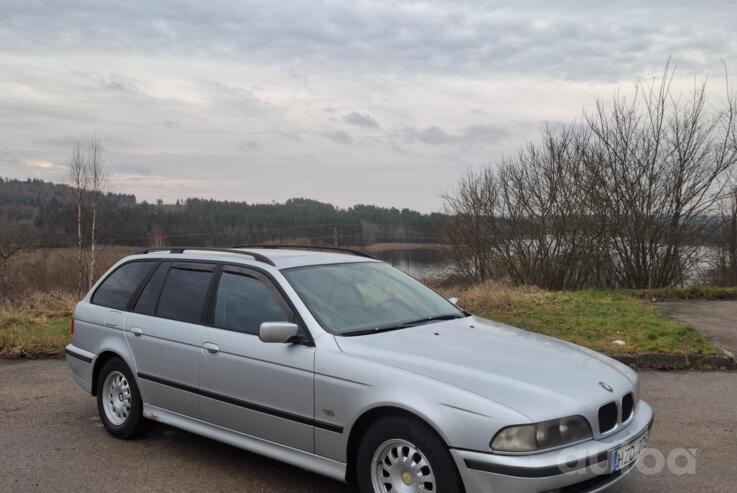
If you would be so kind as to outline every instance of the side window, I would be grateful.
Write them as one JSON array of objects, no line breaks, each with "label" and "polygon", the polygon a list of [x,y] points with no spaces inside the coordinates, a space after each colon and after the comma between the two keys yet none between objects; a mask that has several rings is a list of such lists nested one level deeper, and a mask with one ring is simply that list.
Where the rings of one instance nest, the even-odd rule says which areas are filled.
[{"label": "side window", "polygon": [[268,322],[293,321],[293,315],[280,296],[266,281],[253,276],[237,273],[223,272],[220,279],[215,303],[214,322],[216,327],[252,334],[258,334],[261,323]]},{"label": "side window", "polygon": [[116,309],[125,309],[133,294],[141,283],[156,265],[156,262],[146,261],[135,261],[123,265],[117,269],[105,279],[95,292],[92,298],[92,303]]},{"label": "side window", "polygon": [[213,273],[207,270],[198,270],[172,266],[169,270],[164,283],[156,312],[156,316],[192,323],[200,323],[210,281]]},{"label": "side window", "polygon": [[158,300],[161,289],[168,270],[168,265],[165,263],[161,263],[149,280],[139,297],[134,308],[134,312],[149,315],[154,315],[156,308],[156,304]]}]

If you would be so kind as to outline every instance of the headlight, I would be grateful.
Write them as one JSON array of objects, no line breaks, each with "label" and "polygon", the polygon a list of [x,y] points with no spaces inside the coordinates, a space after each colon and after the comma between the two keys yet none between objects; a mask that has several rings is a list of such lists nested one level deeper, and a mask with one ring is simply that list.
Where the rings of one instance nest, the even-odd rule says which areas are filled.
[{"label": "headlight", "polygon": [[491,442],[490,446],[493,450],[503,452],[531,452],[556,447],[570,443],[577,442],[592,437],[591,429],[587,420],[581,416],[573,416],[534,424],[507,427],[498,432]]}]

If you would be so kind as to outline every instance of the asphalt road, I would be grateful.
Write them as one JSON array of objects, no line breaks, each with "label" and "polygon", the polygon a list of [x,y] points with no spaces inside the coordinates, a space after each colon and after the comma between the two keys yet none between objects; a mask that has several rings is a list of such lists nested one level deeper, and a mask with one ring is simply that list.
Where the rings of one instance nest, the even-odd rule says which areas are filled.
[{"label": "asphalt road", "polygon": [[[153,427],[144,438],[133,441],[121,441],[108,436],[99,421],[94,400],[73,383],[63,360],[13,362],[0,360],[0,491],[196,491],[299,492],[339,493],[351,491],[346,485],[207,439],[159,424]],[[648,476],[636,470],[610,491],[615,493],[648,492],[733,492],[737,481],[737,372],[698,373],[694,372],[668,373],[647,372],[642,375],[642,396],[654,406],[657,417],[649,445],[667,453],[674,448],[695,449],[696,473],[678,476],[667,471]]]},{"label": "asphalt road", "polygon": [[703,334],[719,346],[733,355],[737,355],[737,300],[710,301],[700,300],[688,300],[684,301],[661,302],[654,304],[667,315],[674,319],[679,323],[697,328]]}]

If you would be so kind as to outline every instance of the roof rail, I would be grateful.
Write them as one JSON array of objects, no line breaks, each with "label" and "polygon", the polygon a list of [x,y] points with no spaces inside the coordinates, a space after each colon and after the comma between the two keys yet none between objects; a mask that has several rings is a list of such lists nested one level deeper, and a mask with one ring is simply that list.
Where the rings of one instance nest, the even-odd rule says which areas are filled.
[{"label": "roof rail", "polygon": [[139,254],[147,254],[153,252],[165,252],[167,251],[173,254],[180,254],[186,251],[206,251],[239,254],[250,256],[255,260],[274,266],[275,266],[274,262],[266,256],[255,252],[251,252],[246,250],[236,249],[241,247],[226,248],[208,247],[162,247],[158,248],[147,248],[136,253]]},{"label": "roof rail", "polygon": [[350,254],[371,259],[375,259],[376,258],[367,253],[361,251],[338,247],[324,246],[302,245],[276,244],[265,244],[261,245],[245,245],[233,247],[234,248],[250,248],[273,249],[293,249],[306,250],[327,251],[331,251]]}]

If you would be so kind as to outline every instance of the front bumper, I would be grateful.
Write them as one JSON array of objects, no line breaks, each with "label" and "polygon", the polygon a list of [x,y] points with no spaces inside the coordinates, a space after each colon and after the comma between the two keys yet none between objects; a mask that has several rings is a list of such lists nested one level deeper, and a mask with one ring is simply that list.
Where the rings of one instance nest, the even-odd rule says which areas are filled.
[{"label": "front bumper", "polygon": [[502,492],[535,493],[559,490],[593,493],[605,489],[626,475],[633,468],[634,464],[613,474],[610,472],[612,452],[619,447],[633,441],[650,428],[653,418],[652,408],[645,401],[640,401],[633,419],[628,426],[616,433],[600,440],[591,440],[562,449],[533,455],[501,455],[456,449],[450,449],[463,480],[467,493],[497,493]]}]

